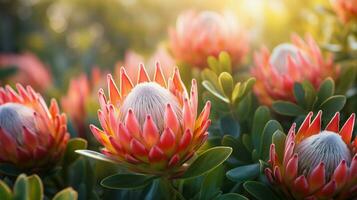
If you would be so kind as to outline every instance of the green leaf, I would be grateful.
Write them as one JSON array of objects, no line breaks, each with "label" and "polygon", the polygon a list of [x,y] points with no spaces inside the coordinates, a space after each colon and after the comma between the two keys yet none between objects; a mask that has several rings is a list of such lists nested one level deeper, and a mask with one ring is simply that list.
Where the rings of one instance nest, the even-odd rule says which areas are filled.
[{"label": "green leaf", "polygon": [[306,113],[306,111],[304,109],[297,105],[293,103],[287,101],[283,101],[279,100],[273,103],[272,107],[274,111],[282,115],[289,116],[294,116],[305,115]]},{"label": "green leaf", "polygon": [[252,132],[251,136],[254,148],[257,149],[258,149],[260,145],[260,141],[261,135],[263,131],[265,125],[270,119],[271,118],[269,109],[265,106],[260,106],[255,112],[253,122]]},{"label": "green leaf", "polygon": [[233,181],[238,182],[243,182],[249,180],[255,179],[259,175],[260,171],[260,164],[258,163],[253,163],[255,164],[246,165],[237,167],[228,171],[226,174],[227,178],[228,178]]},{"label": "green leaf", "polygon": [[341,94],[341,95],[346,93],[349,88],[353,85],[356,75],[357,71],[355,66],[352,66],[344,68],[341,74],[337,83],[336,94]]},{"label": "green leaf", "polygon": [[295,84],[294,82],[294,96],[298,104],[299,105],[303,107],[304,108],[306,108],[305,96],[305,92],[303,87],[301,83],[296,82]]},{"label": "green leaf", "polygon": [[285,147],[285,142],[286,136],[282,131],[278,130],[273,134],[272,141],[274,143],[276,151],[277,154],[279,159],[282,160],[283,160],[284,149]]},{"label": "green leaf", "polygon": [[232,76],[228,73],[227,72],[223,72],[219,75],[218,80],[220,87],[226,96],[229,98],[232,96],[233,88],[233,80]]},{"label": "green leaf", "polygon": [[206,89],[212,94],[216,97],[225,102],[226,103],[230,103],[229,99],[224,96],[218,91],[217,90],[212,84],[212,83],[209,82],[205,80],[202,83],[203,87]]},{"label": "green leaf", "polygon": [[238,96],[239,99],[243,98],[248,93],[251,91],[256,81],[257,80],[253,77],[251,78],[250,78],[246,81],[244,82],[242,87],[240,91],[240,94]]},{"label": "green leaf", "polygon": [[21,174],[21,170],[20,170],[13,165],[5,163],[1,163],[3,164],[0,164],[0,173],[4,173],[3,174],[16,177]]},{"label": "green leaf", "polygon": [[220,68],[219,70],[220,66],[218,65],[220,65],[219,61],[213,56],[209,56],[207,59],[207,61],[209,68],[210,68],[217,74],[221,73],[220,72]]},{"label": "green leaf", "polygon": [[225,135],[222,140],[222,145],[231,147],[233,150],[232,155],[238,160],[244,161],[247,162],[251,160],[251,156],[250,153],[242,143],[237,139],[232,136],[228,135]]},{"label": "green leaf", "polygon": [[346,97],[342,95],[338,95],[330,97],[323,102],[319,108],[321,110],[327,114],[325,115],[332,115],[337,112],[341,110],[344,106],[346,102]]},{"label": "green leaf", "polygon": [[117,174],[106,177],[101,182],[101,186],[111,189],[134,189],[143,187],[147,185],[153,181],[153,180],[158,177],[153,176],[149,176],[138,174]]},{"label": "green leaf", "polygon": [[76,150],[86,149],[87,147],[87,141],[81,138],[74,138],[70,140],[69,141],[67,145],[66,150],[64,157],[64,164],[68,165],[73,162],[77,159],[78,159],[79,156],[80,155],[75,153]]},{"label": "green leaf", "polygon": [[199,199],[200,200],[214,199],[220,192],[220,189],[222,185],[224,178],[224,167],[221,165],[207,174],[204,178],[204,179],[202,183],[200,192]]},{"label": "green leaf", "polygon": [[42,182],[39,176],[35,175],[33,175],[28,177],[28,183],[29,189],[28,187],[29,196],[29,200],[42,200],[43,198],[43,187]]},{"label": "green leaf", "polygon": [[217,74],[213,71],[209,69],[204,69],[201,74],[203,80],[207,80],[208,81],[216,88],[220,87],[219,86],[218,82],[218,78]]},{"label": "green leaf", "polygon": [[78,195],[76,191],[71,188],[67,188],[63,190],[58,193],[54,196],[53,200],[76,200],[78,199]]},{"label": "green leaf", "polygon": [[103,161],[107,162],[116,163],[117,163],[117,162],[111,159],[100,153],[94,151],[88,150],[75,150],[75,152],[84,156],[92,158]]},{"label": "green leaf", "polygon": [[316,91],[313,85],[308,81],[306,81],[302,82],[302,84],[305,92],[305,96],[306,108],[311,108],[315,101],[316,97]]},{"label": "green leaf", "polygon": [[216,146],[218,147],[214,147],[207,150],[197,157],[197,158],[191,165],[183,175],[181,178],[187,179],[188,178],[192,178],[200,176],[209,172],[217,167],[221,164],[229,157],[232,152],[232,148],[228,147],[220,146]]},{"label": "green leaf", "polygon": [[226,134],[224,135],[228,134],[236,137],[237,136],[239,135],[239,125],[231,115],[227,115],[223,117],[219,120],[220,124],[220,127],[221,133]]},{"label": "green leaf", "polygon": [[260,148],[257,150],[261,150],[259,151],[260,159],[261,157],[264,161],[267,157],[268,159],[269,154],[270,146],[272,142],[272,137],[274,133],[278,130],[283,130],[279,122],[275,120],[270,120],[266,125],[264,128],[263,133],[261,136],[261,143],[262,141]]},{"label": "green leaf", "polygon": [[332,78],[326,78],[321,84],[317,95],[319,104],[324,101],[328,98],[333,95],[335,90],[335,86],[334,82]]},{"label": "green leaf", "polygon": [[22,174],[18,176],[14,185],[14,200],[27,200],[27,197],[29,193],[28,185],[28,181],[26,175],[24,174]]},{"label": "green leaf", "polygon": [[226,72],[231,73],[232,69],[231,62],[232,64],[231,59],[228,53],[224,51],[222,51],[219,55],[219,61],[220,71],[222,72]]},{"label": "green leaf", "polygon": [[12,194],[11,190],[4,182],[0,180],[0,199],[5,200],[11,200],[12,198]]},{"label": "green leaf", "polygon": [[226,193],[228,194],[224,194],[220,196],[217,198],[215,199],[218,200],[249,200],[249,199],[241,195],[234,193]]},{"label": "green leaf", "polygon": [[246,191],[258,200],[275,200],[279,199],[273,192],[270,188],[262,183],[253,181],[248,181],[243,184],[243,186]]}]

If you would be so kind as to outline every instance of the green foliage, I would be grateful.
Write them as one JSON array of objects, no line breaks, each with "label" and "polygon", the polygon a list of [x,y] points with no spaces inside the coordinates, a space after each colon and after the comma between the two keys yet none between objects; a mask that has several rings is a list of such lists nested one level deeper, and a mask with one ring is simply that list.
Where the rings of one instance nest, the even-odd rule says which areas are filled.
[{"label": "green foliage", "polygon": [[245,190],[255,198],[258,200],[276,200],[280,198],[267,186],[262,183],[253,181],[248,181],[244,183],[244,186]]},{"label": "green foliage", "polygon": [[294,97],[297,102],[291,102],[278,100],[273,103],[272,107],[274,111],[282,115],[295,117],[300,116],[306,115],[310,111],[316,112],[320,110],[324,112],[325,117],[329,118],[330,117],[343,108],[346,102],[346,97],[342,95],[336,95],[335,88],[335,82],[330,78],[326,78],[320,85],[318,91],[315,91],[314,87],[310,83],[306,81],[302,83],[294,83]]},{"label": "green foliage", "polygon": [[232,148],[228,147],[218,146],[207,150],[197,157],[197,159],[191,164],[187,170],[180,179],[181,178],[185,179],[197,177],[206,174],[220,165],[229,157],[232,152]]},{"label": "green foliage", "polygon": [[[5,182],[0,180],[0,199],[5,200],[44,200],[44,193],[43,184],[39,176],[35,175],[27,176],[24,174],[22,174],[17,177],[12,190],[7,185]],[[77,200],[77,192],[70,188],[66,188],[55,195],[54,200]]]},{"label": "green foliage", "polygon": [[[232,71],[231,60],[229,56],[226,52],[221,52],[218,58],[213,57],[209,57],[208,60],[209,68],[204,69],[202,72],[202,85],[214,98],[211,97],[212,104],[224,103],[227,112],[236,112],[240,109],[235,109],[244,101],[245,97],[248,97],[251,90],[255,82],[255,78],[250,78],[243,82],[240,82],[234,79],[232,75]],[[250,101],[245,103],[245,107],[249,106]],[[241,116],[237,113],[234,113],[235,116]]]},{"label": "green foliage", "polygon": [[79,154],[75,153],[76,150],[85,149],[87,148],[87,141],[81,138],[72,138],[74,139],[70,139],[67,145],[63,160],[63,163],[67,165],[71,164],[72,163],[79,158]]},{"label": "green foliage", "polygon": [[101,185],[104,187],[111,189],[134,189],[146,186],[147,185],[153,181],[153,179],[158,178],[154,176],[149,176],[138,174],[116,174],[108,177],[107,177],[101,181]]},{"label": "green foliage", "polygon": [[7,78],[17,73],[18,70],[17,67],[4,67],[0,69],[0,80],[6,79]]}]

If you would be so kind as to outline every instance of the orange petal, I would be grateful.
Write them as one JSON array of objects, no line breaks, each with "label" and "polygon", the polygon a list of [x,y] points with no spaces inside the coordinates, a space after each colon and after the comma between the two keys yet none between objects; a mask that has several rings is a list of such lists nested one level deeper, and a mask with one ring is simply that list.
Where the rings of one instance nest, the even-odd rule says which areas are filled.
[{"label": "orange petal", "polygon": [[308,129],[310,125],[312,114],[313,116],[313,112],[309,112],[305,119],[301,125],[296,135],[296,139],[297,141],[301,141],[302,140],[305,133]]},{"label": "orange petal", "polygon": [[140,125],[132,109],[129,109],[127,114],[126,117],[125,121],[125,125],[129,131],[130,134],[137,139],[141,139],[141,132]]},{"label": "orange petal", "polygon": [[171,105],[169,104],[167,104],[165,111],[165,128],[170,128],[176,136],[180,136],[179,133],[180,124],[176,114],[173,109]]},{"label": "orange petal", "polygon": [[152,119],[150,115],[148,115],[145,120],[143,127],[143,138],[148,147],[150,148],[156,144],[159,140],[160,137],[158,129],[155,123]]},{"label": "orange petal", "polygon": [[107,81],[109,92],[109,96],[110,102],[114,105],[118,106],[118,105],[121,101],[121,96],[117,87],[113,79],[111,74],[108,74],[107,77]]},{"label": "orange petal", "polygon": [[144,82],[150,82],[149,76],[148,75],[143,64],[141,63],[139,66],[138,77],[137,84]]},{"label": "orange petal", "polygon": [[158,61],[156,64],[156,65],[154,77],[154,81],[161,85],[162,86],[166,88],[166,83],[161,67]]},{"label": "orange petal", "polygon": [[329,131],[331,131],[337,133],[339,132],[339,123],[340,119],[339,121],[340,116],[339,112],[336,112],[336,113],[329,123],[326,127],[325,129]]},{"label": "orange petal", "polygon": [[158,146],[163,150],[166,155],[170,156],[173,152],[175,148],[176,139],[174,134],[170,128],[165,128],[165,129],[161,135],[160,140]]},{"label": "orange petal", "polygon": [[124,97],[130,92],[133,87],[133,85],[124,68],[122,67],[120,71],[120,78],[121,76],[120,83],[120,91],[122,96]]},{"label": "orange petal", "polygon": [[321,188],[325,183],[325,166],[323,162],[322,162],[314,168],[310,174],[308,178],[308,180],[310,188],[310,192],[313,192]]},{"label": "orange petal", "polygon": [[347,163],[345,160],[342,160],[335,170],[334,174],[332,176],[331,180],[335,180],[338,189],[344,186],[347,180],[349,175]]},{"label": "orange petal", "polygon": [[316,117],[311,124],[308,129],[303,136],[303,138],[305,138],[318,133],[321,131],[321,119],[322,113],[323,112],[319,111]]},{"label": "orange petal", "polygon": [[341,129],[339,133],[341,136],[343,140],[346,144],[349,144],[351,142],[352,136],[355,120],[355,115],[353,112],[349,118]]}]

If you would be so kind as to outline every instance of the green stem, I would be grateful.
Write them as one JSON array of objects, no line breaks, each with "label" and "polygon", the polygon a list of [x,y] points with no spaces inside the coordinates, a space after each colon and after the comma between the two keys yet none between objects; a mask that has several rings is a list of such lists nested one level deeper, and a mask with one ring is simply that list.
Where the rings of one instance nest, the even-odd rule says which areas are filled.
[{"label": "green stem", "polygon": [[163,178],[161,179],[162,183],[163,189],[168,191],[168,193],[169,199],[176,200],[186,200],[179,190],[175,187],[174,182],[174,181],[167,178]]}]

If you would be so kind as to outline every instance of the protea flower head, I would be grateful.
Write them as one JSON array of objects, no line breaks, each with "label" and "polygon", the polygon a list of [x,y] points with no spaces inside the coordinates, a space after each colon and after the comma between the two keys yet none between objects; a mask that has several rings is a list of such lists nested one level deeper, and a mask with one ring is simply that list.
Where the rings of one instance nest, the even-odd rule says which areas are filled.
[{"label": "protea flower head", "polygon": [[197,117],[197,109],[198,97],[196,81],[192,80],[192,85],[190,93],[187,92],[185,86],[181,80],[178,69],[176,69],[171,77],[165,80],[160,66],[156,64],[156,70],[153,77],[150,79],[143,65],[140,65],[137,80],[131,80],[127,74],[125,68],[121,68],[120,75],[120,88],[119,90],[113,80],[111,75],[108,75],[108,82],[109,98],[105,96],[103,90],[99,91],[100,110],[97,112],[103,131],[92,125],[90,127],[94,135],[103,146],[102,153],[106,155],[109,159],[113,160],[135,172],[160,175],[176,175],[184,170],[184,165],[195,153],[202,144],[206,141],[208,134],[207,130],[211,122],[209,119],[210,107],[210,103],[207,102],[201,114]]},{"label": "protea flower head", "polygon": [[[86,138],[86,121],[91,113],[90,107],[95,107],[94,112],[95,113],[99,106],[96,100],[96,94],[99,87],[105,84],[105,77],[100,70],[96,67],[94,67],[90,77],[83,73],[78,76],[71,79],[67,93],[61,100],[61,105],[63,109],[68,115],[80,137]],[[95,104],[97,106],[92,106]]]},{"label": "protea flower head", "polygon": [[352,136],[355,119],[355,114],[352,114],[343,126],[339,129],[339,113],[336,113],[324,130],[321,130],[321,110],[311,123],[313,113],[309,113],[295,135],[295,123],[291,128],[285,140],[285,144],[279,148],[272,144],[270,150],[270,168],[266,168],[265,172],[268,179],[272,184],[282,189],[289,199],[347,199],[347,197],[353,199],[357,197],[357,138],[352,142]]},{"label": "protea flower head", "polygon": [[312,83],[315,88],[317,89],[322,81],[327,77],[336,78],[339,72],[338,67],[335,67],[331,56],[324,58],[321,51],[315,41],[311,36],[307,36],[305,41],[296,35],[292,35],[292,43],[286,43],[278,45],[270,54],[268,50],[264,48],[260,52],[255,54],[255,66],[252,70],[252,74],[256,77],[257,81],[255,85],[254,91],[261,103],[270,106],[274,100],[285,100],[293,102],[295,101],[293,93],[293,86],[295,82],[301,82],[306,80]]},{"label": "protea flower head", "polygon": [[169,29],[170,43],[171,50],[175,58],[179,61],[184,62],[196,67],[202,68],[207,66],[207,59],[209,56],[213,56],[217,57],[221,51],[226,51],[231,57],[233,64],[239,64],[248,51],[248,38],[246,32],[239,27],[237,22],[232,14],[227,12],[222,14],[211,11],[203,11],[198,13],[194,11],[186,11],[179,16],[176,23],[176,28]]},{"label": "protea flower head", "polygon": [[351,20],[352,19],[357,19],[357,1],[355,0],[330,0],[333,8],[341,20],[345,23]]},{"label": "protea flower head", "polygon": [[65,114],[60,113],[56,100],[52,99],[49,109],[40,94],[35,92],[29,85],[25,88],[20,84],[16,85],[18,92],[14,91],[10,86],[0,87],[0,163],[8,163],[13,165],[20,169],[36,171],[48,169],[52,168],[61,158],[63,154],[69,138],[67,130],[66,118]]},{"label": "protea flower head", "polygon": [[10,81],[13,83],[20,83],[24,85],[30,85],[36,89],[40,91],[44,91],[49,88],[52,84],[52,77],[50,73],[44,63],[35,55],[31,53],[27,52],[28,53],[16,54],[0,54],[0,68],[16,67],[17,71],[16,74],[10,77]]}]

